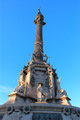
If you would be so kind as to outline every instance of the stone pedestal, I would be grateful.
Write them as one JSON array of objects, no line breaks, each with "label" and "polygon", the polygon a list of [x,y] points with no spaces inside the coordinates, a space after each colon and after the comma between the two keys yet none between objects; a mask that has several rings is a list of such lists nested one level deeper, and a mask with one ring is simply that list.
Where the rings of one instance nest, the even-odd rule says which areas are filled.
[{"label": "stone pedestal", "polygon": [[[15,120],[27,120],[25,119],[32,120],[80,120],[80,109],[76,107],[71,106],[59,105],[58,103],[58,105],[46,103],[34,103],[30,104],[22,104],[21,106],[21,104],[17,106],[18,105],[14,106],[13,104],[5,106],[6,105],[0,106],[0,118],[2,115],[3,119],[4,120],[14,120],[11,118],[15,118]],[[4,114],[4,118],[3,116]],[[0,120],[2,120],[1,118]]]}]

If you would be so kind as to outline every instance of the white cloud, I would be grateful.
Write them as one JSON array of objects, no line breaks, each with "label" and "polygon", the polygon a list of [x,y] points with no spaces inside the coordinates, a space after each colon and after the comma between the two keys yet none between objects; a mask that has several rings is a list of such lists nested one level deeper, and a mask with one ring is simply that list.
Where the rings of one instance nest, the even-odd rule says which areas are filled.
[{"label": "white cloud", "polygon": [[8,87],[10,86],[6,86],[0,85],[0,93],[10,93],[15,89]]}]

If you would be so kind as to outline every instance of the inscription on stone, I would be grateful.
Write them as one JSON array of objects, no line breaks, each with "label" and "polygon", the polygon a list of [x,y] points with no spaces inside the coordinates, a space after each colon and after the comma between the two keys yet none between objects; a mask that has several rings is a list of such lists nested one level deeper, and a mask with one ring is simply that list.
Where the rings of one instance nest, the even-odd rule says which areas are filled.
[{"label": "inscription on stone", "polygon": [[32,117],[32,120],[63,120],[62,115],[58,113],[34,113]]}]

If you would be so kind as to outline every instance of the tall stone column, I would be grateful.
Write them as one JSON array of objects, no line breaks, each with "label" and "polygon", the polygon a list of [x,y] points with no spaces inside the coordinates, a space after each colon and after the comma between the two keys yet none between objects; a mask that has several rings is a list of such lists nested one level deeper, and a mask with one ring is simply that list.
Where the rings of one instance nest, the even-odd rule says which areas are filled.
[{"label": "tall stone column", "polygon": [[42,30],[43,25],[47,24],[44,22],[43,23],[44,17],[41,13],[39,8],[38,13],[36,17],[36,20],[34,20],[35,25],[36,23],[37,29],[36,34],[35,47],[34,53],[35,55],[35,60],[39,60],[42,61],[43,59],[43,43]]}]

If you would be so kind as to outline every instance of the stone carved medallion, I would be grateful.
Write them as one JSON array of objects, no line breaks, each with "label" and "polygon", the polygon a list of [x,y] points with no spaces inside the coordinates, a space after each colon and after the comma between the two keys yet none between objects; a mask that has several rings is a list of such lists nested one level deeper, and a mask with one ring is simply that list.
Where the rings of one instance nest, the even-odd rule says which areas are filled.
[{"label": "stone carved medallion", "polygon": [[3,118],[2,120],[32,120],[32,113],[30,111],[30,106],[24,106],[23,108],[15,107],[8,107],[6,111],[6,113]]}]

